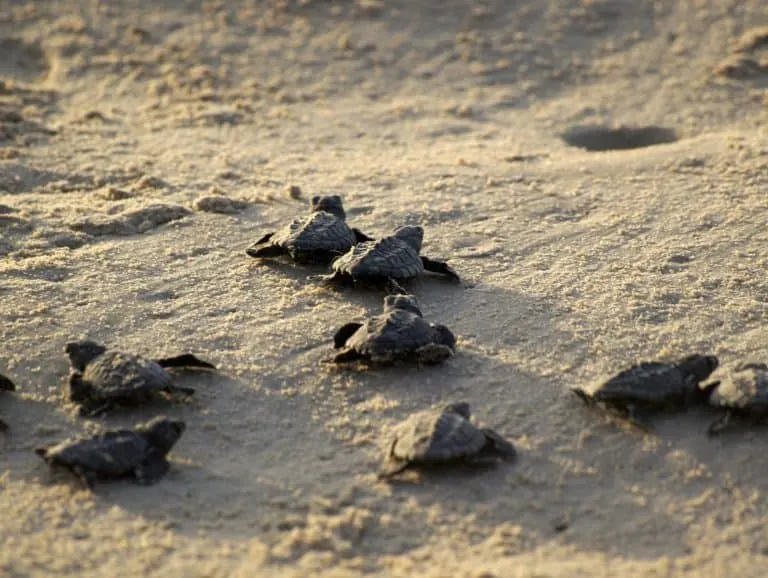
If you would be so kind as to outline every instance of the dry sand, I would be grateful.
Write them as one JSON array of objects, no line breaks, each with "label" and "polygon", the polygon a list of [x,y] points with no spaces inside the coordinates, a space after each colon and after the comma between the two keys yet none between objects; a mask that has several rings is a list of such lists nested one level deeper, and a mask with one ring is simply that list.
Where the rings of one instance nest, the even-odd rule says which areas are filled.
[{"label": "dry sand", "polygon": [[[703,410],[657,420],[655,434],[643,436],[580,404],[566,388],[596,380],[639,359],[673,357],[695,351],[717,353],[726,368],[744,358],[768,361],[768,233],[768,9],[764,0],[654,1],[649,0],[325,1],[0,1],[0,316],[0,370],[18,382],[20,392],[3,396],[0,414],[13,430],[0,441],[0,573],[5,576],[483,576],[765,576],[768,571],[768,429],[741,430],[714,440],[703,435],[713,413]],[[335,327],[381,307],[376,293],[334,294],[306,281],[307,268],[259,263],[243,254],[250,242],[305,210],[309,196],[320,193],[342,194],[353,224],[378,237],[407,222],[426,225],[425,255],[448,258],[466,281],[460,288],[429,277],[412,285],[429,318],[448,324],[460,335],[458,356],[443,367],[362,372],[323,369]],[[78,419],[63,395],[68,367],[62,345],[82,334],[148,356],[189,350],[220,365],[222,374],[184,379],[199,392],[190,403],[166,403],[91,420]],[[518,444],[520,461],[477,474],[433,475],[390,486],[375,482],[379,432],[417,409],[458,398],[471,402],[477,416]],[[189,429],[172,453],[171,475],[151,489],[125,482],[99,485],[93,494],[51,474],[31,450],[76,433],[135,423],[161,412],[184,418]],[[666,126],[678,140],[639,149],[589,152],[562,139],[574,125]],[[671,140],[662,129],[639,135],[649,143]]]}]

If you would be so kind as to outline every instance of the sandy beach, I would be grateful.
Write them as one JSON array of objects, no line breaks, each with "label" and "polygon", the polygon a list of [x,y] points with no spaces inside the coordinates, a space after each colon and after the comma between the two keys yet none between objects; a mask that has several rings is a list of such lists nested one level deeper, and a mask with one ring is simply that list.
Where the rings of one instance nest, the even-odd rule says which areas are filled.
[{"label": "sandy beach", "polygon": [[[19,390],[0,394],[0,417],[11,429],[0,436],[0,575],[11,577],[56,576],[410,576],[464,578],[561,577],[764,577],[768,571],[768,426],[743,427],[716,438],[705,433],[716,412],[707,408],[656,417],[647,435],[580,402],[568,388],[596,383],[640,360],[677,358],[695,352],[718,355],[722,374],[743,360],[768,361],[768,7],[765,0],[548,0],[148,1],[0,0],[0,372],[14,380]],[[308,211],[312,195],[341,194],[350,224],[378,238],[407,223],[425,227],[423,254],[448,261],[462,277],[461,286],[427,275],[409,284],[428,320],[446,324],[458,335],[457,355],[442,366],[336,369],[326,363],[336,328],[382,310],[381,292],[328,290],[306,278],[325,271],[280,260],[261,262],[244,254],[250,244]],[[84,419],[68,400],[66,342],[85,337],[150,357],[191,351],[220,369],[178,378],[197,394]],[[376,479],[387,431],[414,411],[457,400],[469,401],[477,418],[516,444],[518,460],[481,471],[427,472],[389,484]],[[75,435],[136,424],[161,413],[185,420],[188,429],[170,455],[170,474],[149,488],[128,481],[100,484],[91,492],[46,466],[32,450]]]}]

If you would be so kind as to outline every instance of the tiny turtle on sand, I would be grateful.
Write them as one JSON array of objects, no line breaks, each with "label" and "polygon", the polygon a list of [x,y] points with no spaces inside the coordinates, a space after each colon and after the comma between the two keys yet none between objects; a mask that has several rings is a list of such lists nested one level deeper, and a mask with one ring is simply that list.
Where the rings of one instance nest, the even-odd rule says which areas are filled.
[{"label": "tiny turtle on sand", "polygon": [[139,484],[149,485],[161,479],[167,472],[170,466],[166,456],[181,436],[186,427],[183,421],[170,419],[164,416],[159,416],[144,424],[138,424],[132,429],[109,430],[90,437],[71,438],[51,447],[34,449],[50,465],[65,467],[78,476],[91,489],[96,480],[133,476]]},{"label": "tiny turtle on sand", "polygon": [[337,195],[315,196],[311,199],[311,211],[309,215],[296,218],[290,224],[275,232],[268,233],[245,251],[248,255],[255,258],[268,258],[289,255],[296,263],[311,264],[309,263],[328,264],[333,259],[345,253],[358,242],[371,241],[370,237],[354,228],[350,228],[345,221],[346,217],[341,197]]},{"label": "tiny turtle on sand", "polygon": [[600,404],[618,412],[643,429],[647,429],[645,414],[657,410],[681,410],[694,405],[704,405],[716,384],[700,386],[715,370],[719,364],[717,356],[694,354],[673,362],[641,362],[621,372],[603,383],[593,391],[589,392],[581,388],[573,388],[574,393],[588,404]]},{"label": "tiny turtle on sand", "polygon": [[79,404],[81,415],[94,415],[112,409],[113,405],[122,402],[140,402],[149,400],[154,392],[179,393],[187,395],[194,395],[194,389],[173,385],[171,375],[163,368],[191,368],[216,369],[213,365],[190,354],[183,354],[178,356],[153,360],[118,351],[109,351],[106,347],[90,340],[67,343],[65,350],[69,357],[72,367],[69,380],[70,390],[70,401]]},{"label": "tiny turtle on sand", "polygon": [[477,427],[471,421],[470,405],[465,402],[458,402],[439,408],[434,408],[415,413],[394,428],[382,468],[379,473],[379,478],[390,478],[410,468],[426,467],[454,463],[462,463],[472,465],[491,464],[501,459],[512,460],[516,457],[515,446],[491,429]]},{"label": "tiny turtle on sand", "polygon": [[[0,375],[0,391],[9,391],[11,392],[16,391],[16,384],[7,377],[1,374]],[[0,420],[0,431],[3,431],[9,429],[9,426],[2,420]]]},{"label": "tiny turtle on sand", "polygon": [[428,271],[444,275],[455,281],[460,281],[459,275],[447,263],[420,256],[424,233],[422,226],[405,226],[397,229],[394,234],[375,241],[362,242],[355,245],[347,252],[333,261],[331,267],[334,272],[330,275],[317,276],[316,278],[332,285],[342,286],[360,283],[387,287],[391,293],[407,294],[398,282],[412,279]]},{"label": "tiny turtle on sand", "polygon": [[761,363],[745,363],[728,372],[716,386],[709,397],[710,405],[725,410],[722,416],[711,424],[708,429],[708,435],[716,435],[726,428],[734,418],[739,418],[757,423],[768,418],[768,365]]},{"label": "tiny turtle on sand", "polygon": [[337,363],[345,363],[359,361],[367,361],[375,364],[388,365],[400,360],[414,360],[424,365],[438,364],[453,356],[456,348],[456,339],[453,333],[444,325],[430,323],[425,320],[415,298],[411,295],[387,295],[384,300],[383,313],[373,317],[362,323],[352,322],[341,327],[334,336],[334,348],[343,350],[332,359]]}]

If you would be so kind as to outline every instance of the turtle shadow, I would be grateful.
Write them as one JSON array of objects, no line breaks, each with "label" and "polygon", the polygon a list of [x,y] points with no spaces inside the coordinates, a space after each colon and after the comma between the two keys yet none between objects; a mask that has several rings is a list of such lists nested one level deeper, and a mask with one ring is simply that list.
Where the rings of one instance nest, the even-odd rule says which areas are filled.
[{"label": "turtle shadow", "polygon": [[[641,558],[650,555],[683,556],[696,550],[696,527],[709,526],[713,533],[726,531],[726,523],[750,496],[768,492],[768,460],[764,456],[763,448],[768,431],[765,425],[739,421],[717,436],[709,436],[707,430],[710,424],[722,415],[722,411],[708,406],[695,407],[676,412],[661,412],[649,417],[646,429],[638,428],[622,418],[595,407],[588,407],[565,392],[560,402],[573,413],[573,425],[584,424],[572,429],[576,442],[562,445],[563,454],[571,462],[594,471],[597,483],[602,485],[598,472],[606,472],[613,480],[612,491],[606,489],[601,506],[585,480],[575,480],[569,485],[582,502],[590,500],[595,513],[601,508],[605,511],[609,496],[643,506],[643,510],[630,517],[624,511],[616,535],[622,542],[631,535],[653,545],[650,551],[636,552],[630,547],[630,553]],[[563,530],[559,540],[587,547],[582,531],[583,506],[566,502],[564,512],[570,529]],[[614,551],[617,541],[601,536],[605,546]],[[601,544],[595,539],[591,547]]]},{"label": "turtle shadow", "polygon": [[655,423],[652,435],[658,436],[677,451],[682,452],[707,473],[712,488],[719,488],[741,486],[741,492],[748,492],[748,488],[762,492],[768,491],[768,460],[761,449],[768,437],[768,420],[734,417],[727,428],[715,435],[708,435],[708,426],[724,414],[722,409],[704,406],[693,408],[675,415],[665,415]]},{"label": "turtle shadow", "polygon": [[492,477],[494,473],[499,474],[499,469],[513,467],[518,458],[504,461],[500,459],[495,461],[485,461],[477,463],[466,462],[435,464],[425,467],[413,467],[395,476],[380,481],[394,487],[406,488],[410,486],[432,486],[444,483],[452,484],[470,482],[479,476]]},{"label": "turtle shadow", "polygon": [[[289,398],[273,394],[256,379],[244,379],[222,374],[211,374],[211,387],[199,387],[200,403],[169,406],[166,411],[158,412],[148,407],[137,408],[129,413],[111,414],[103,420],[106,427],[117,428],[148,420],[161,412],[183,419],[187,425],[184,435],[169,454],[171,469],[165,477],[152,486],[140,486],[129,479],[97,483],[94,490],[99,512],[115,506],[146,519],[163,523],[178,534],[192,537],[202,531],[223,538],[251,538],[255,533],[276,539],[284,532],[284,519],[305,516],[317,487],[327,484],[333,496],[342,492],[344,484],[339,484],[333,457],[342,457],[346,463],[365,459],[325,432],[323,426],[312,419],[310,403],[301,397]],[[311,471],[312,475],[297,476],[297,472]]]},{"label": "turtle shadow", "polygon": [[320,275],[330,272],[330,264],[326,265],[319,263],[297,263],[291,260],[288,255],[268,258],[255,258],[247,255],[244,248],[241,252],[244,259],[248,259],[249,269],[264,269],[276,275],[283,275],[295,281],[307,281],[307,278],[313,275]]},{"label": "turtle shadow", "polygon": [[[309,263],[294,263],[287,257],[256,259],[246,256],[259,268],[263,267],[272,274],[283,276],[310,291],[327,296],[342,297],[351,301],[360,300],[377,299],[381,302],[388,293],[383,284],[375,283],[358,283],[353,286],[337,286],[325,283],[316,277],[332,274],[331,262],[327,264]],[[436,274],[426,273],[418,278],[398,282],[407,293],[418,296],[428,291],[433,292],[439,290],[457,290],[465,288],[462,283]]]},{"label": "turtle shadow", "polygon": [[[570,329],[588,326],[585,320],[574,319],[567,307],[556,302],[533,298],[486,282],[480,282],[462,292],[437,294],[420,300],[427,320],[447,324],[459,337],[457,355],[442,366],[418,371],[403,368],[355,374],[357,386],[347,392],[347,402],[371,414],[371,407],[393,408],[385,414],[389,425],[431,405],[468,400],[478,421],[512,441],[519,451],[515,463],[502,462],[485,470],[445,468],[420,471],[420,476],[388,484],[397,503],[415,500],[418,511],[442,510],[447,524],[452,516],[471,516],[481,540],[501,525],[515,523],[535,543],[557,542],[576,545],[583,550],[604,552],[642,559],[684,555],[689,549],[688,523],[666,511],[669,505],[696,494],[697,488],[680,487],[673,480],[675,466],[668,466],[671,449],[648,441],[648,435],[607,424],[605,416],[580,401],[568,388],[582,381],[583,367],[590,362],[588,333]],[[667,468],[669,477],[659,481],[656,472]],[[437,528],[426,526],[426,535],[437,536]],[[384,456],[380,446],[373,451],[379,461]]]},{"label": "turtle shadow", "polygon": [[[22,481],[59,496],[62,485],[89,498],[94,504],[83,516],[103,516],[114,506],[153,522],[163,523],[175,533],[192,537],[202,531],[221,537],[250,537],[266,528],[279,536],[285,516],[306,516],[315,484],[326,484],[341,491],[335,478],[338,468],[330,458],[337,455],[362,460],[323,430],[323,425],[312,421],[310,403],[300,398],[290,400],[259,389],[257,379],[237,379],[220,372],[206,372],[205,376],[181,380],[197,386],[196,401],[188,403],[156,402],[117,408],[98,418],[80,418],[61,398],[40,400],[31,385],[28,389],[30,399],[22,399],[17,393],[4,396],[1,416],[9,422],[10,429],[7,435],[0,434],[0,457],[11,480]],[[168,457],[172,467],[163,478],[151,486],[142,486],[130,478],[99,480],[89,490],[79,478],[64,468],[50,466],[34,454],[34,448],[51,446],[73,436],[89,435],[105,429],[129,428],[159,415],[167,415],[185,422],[188,427]],[[310,469],[314,475],[297,477],[294,470]],[[305,440],[305,444],[296,444],[296,438]]]}]

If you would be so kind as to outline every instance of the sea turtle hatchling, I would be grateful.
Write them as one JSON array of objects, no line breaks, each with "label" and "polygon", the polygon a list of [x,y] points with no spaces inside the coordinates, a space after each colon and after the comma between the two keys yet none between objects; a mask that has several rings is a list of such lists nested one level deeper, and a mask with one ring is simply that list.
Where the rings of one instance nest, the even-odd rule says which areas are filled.
[{"label": "sea turtle hatchling", "polygon": [[384,299],[383,313],[370,318],[363,323],[353,322],[346,324],[338,330],[334,336],[334,348],[343,350],[332,359],[336,363],[345,363],[359,361],[367,361],[373,364],[388,365],[400,360],[414,360],[421,364],[430,365],[442,362],[454,355],[456,347],[456,338],[447,326],[426,322],[415,298],[410,295],[387,295]]},{"label": "sea turtle hatchling", "polygon": [[179,393],[190,395],[194,394],[194,389],[172,385],[172,376],[164,368],[192,368],[215,369],[213,365],[189,354],[153,360],[119,351],[111,351],[102,345],[90,340],[67,343],[65,350],[69,357],[72,368],[69,380],[70,401],[80,405],[80,415],[91,416],[112,409],[113,405],[122,402],[140,402],[149,400],[154,392]]},{"label": "sea turtle hatchling", "polygon": [[588,404],[600,404],[623,415],[636,425],[644,429],[648,428],[644,415],[655,410],[680,410],[690,406],[706,404],[708,397],[717,384],[699,385],[715,371],[719,364],[717,356],[694,354],[673,362],[650,361],[637,364],[617,374],[591,391],[580,388],[573,388],[573,392]]},{"label": "sea turtle hatchling", "polygon": [[149,485],[159,480],[166,474],[170,467],[166,457],[186,428],[184,421],[170,419],[164,416],[159,416],[146,423],[138,424],[132,429],[108,430],[94,436],[70,438],[54,446],[37,448],[35,452],[51,465],[65,467],[78,476],[89,488],[93,487],[95,481],[99,479],[118,478],[133,476],[139,484]]},{"label": "sea turtle hatchling", "polygon": [[424,233],[423,226],[404,226],[397,229],[394,234],[375,241],[362,242],[353,246],[343,255],[334,260],[331,266],[333,274],[313,277],[328,284],[339,286],[359,284],[386,286],[391,293],[407,294],[405,290],[399,285],[398,281],[405,281],[416,277],[428,271],[444,275],[457,282],[461,280],[456,271],[445,262],[431,259],[420,255]]},{"label": "sea turtle hatchling", "polygon": [[311,200],[311,211],[309,215],[295,218],[290,224],[275,232],[268,233],[246,250],[247,255],[256,258],[269,258],[287,255],[296,262],[306,264],[314,263],[321,264],[328,264],[335,258],[345,253],[358,242],[373,240],[357,229],[348,226],[342,200],[338,194],[327,196],[314,196]]},{"label": "sea turtle hatchling", "polygon": [[744,363],[730,371],[726,372],[709,397],[710,405],[724,410],[723,415],[709,426],[707,432],[710,436],[718,434],[723,430],[736,418],[741,418],[749,421],[758,422],[768,418],[768,365],[761,363]]},{"label": "sea turtle hatchling", "polygon": [[[0,374],[0,391],[9,391],[11,392],[16,391],[16,386],[13,381],[4,375]],[[10,427],[2,420],[0,420],[0,430],[6,430]]]},{"label": "sea turtle hatchling", "polygon": [[470,405],[464,401],[441,407],[428,409],[414,414],[396,426],[388,443],[384,462],[379,473],[379,479],[387,479],[413,467],[425,467],[453,463],[462,463],[471,465],[490,464],[503,459],[511,461],[516,457],[515,446],[491,429],[477,427],[471,421]]}]

